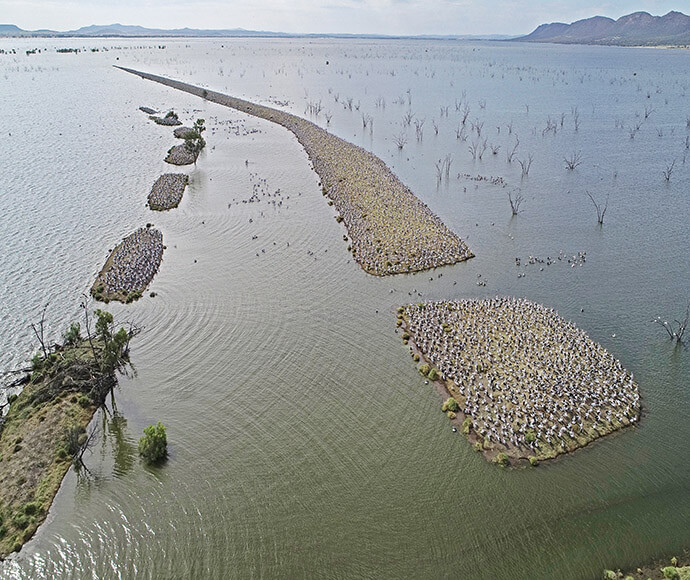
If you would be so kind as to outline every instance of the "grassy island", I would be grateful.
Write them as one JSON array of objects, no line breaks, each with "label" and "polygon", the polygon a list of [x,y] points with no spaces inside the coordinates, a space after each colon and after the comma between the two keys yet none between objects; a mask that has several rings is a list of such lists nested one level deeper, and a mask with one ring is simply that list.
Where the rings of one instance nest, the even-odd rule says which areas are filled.
[{"label": "grassy island", "polygon": [[401,182],[377,156],[326,131],[310,121],[282,111],[163,77],[120,67],[116,67],[139,76],[201,97],[208,100],[281,125],[291,131],[303,146],[321,179],[323,193],[331,199],[338,212],[336,219],[345,225],[351,238],[351,250],[354,258],[367,273],[380,276],[425,270],[466,260],[474,256],[464,242],[443,224],[439,218]]},{"label": "grassy island", "polygon": [[181,200],[189,179],[187,175],[183,174],[178,174],[168,173],[162,175],[156,180],[148,197],[148,205],[151,210],[159,211],[163,211],[175,208],[178,206]]},{"label": "grassy island", "polygon": [[34,356],[30,380],[21,393],[11,399],[9,411],[0,425],[0,560],[17,550],[30,539],[43,521],[66,473],[73,462],[79,462],[85,446],[88,442],[87,428],[96,410],[103,402],[116,383],[116,371],[124,369],[129,363],[128,346],[136,331],[121,329],[114,333],[112,314],[96,310],[95,334],[82,338],[79,323],[74,323],[65,334],[65,342]]},{"label": "grassy island", "polygon": [[161,263],[164,248],[161,231],[148,226],[144,228],[140,228],[128,236],[112,251],[103,268],[97,277],[91,289],[91,293],[96,299],[107,303],[111,300],[117,300],[122,302],[129,303],[141,297],[144,291],[154,277]]},{"label": "grassy island", "polygon": [[561,318],[553,310],[530,301],[498,297],[494,299],[420,303],[401,307],[398,312],[404,343],[411,341],[412,356],[425,359],[420,371],[430,379],[440,381],[450,397],[443,409],[484,456],[504,466],[524,459],[533,464],[575,450],[602,436],[636,423],[640,415],[640,394],[633,378],[610,353],[590,339],[586,333]]}]

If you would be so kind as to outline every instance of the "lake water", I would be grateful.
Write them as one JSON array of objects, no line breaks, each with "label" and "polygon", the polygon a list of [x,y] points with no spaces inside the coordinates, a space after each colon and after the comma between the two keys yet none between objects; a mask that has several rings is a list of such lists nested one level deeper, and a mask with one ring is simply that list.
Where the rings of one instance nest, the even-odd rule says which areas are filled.
[{"label": "lake water", "polygon": [[[4,179],[0,194],[0,281],[2,287],[0,369],[20,368],[37,346],[29,327],[46,303],[51,340],[79,315],[79,301],[117,241],[149,221],[161,229],[168,249],[148,295],[133,305],[108,305],[119,320],[134,320],[145,328],[131,351],[138,376],[120,379],[113,408],[96,416],[101,441],[85,459],[91,475],[69,471],[46,522],[17,557],[0,565],[2,578],[355,578],[594,579],[604,567],[632,566],[690,545],[690,351],[674,346],[653,318],[681,318],[690,295],[690,160],[685,161],[690,112],[689,51],[439,41],[290,39],[176,40],[6,40],[0,46],[17,54],[0,54],[0,151]],[[440,410],[441,397],[423,381],[395,329],[395,308],[410,301],[499,295],[523,296],[550,306],[585,330],[633,372],[643,395],[644,415],[640,425],[537,469],[504,470],[489,464],[459,434],[453,434]],[[325,126],[338,135],[373,151],[469,245],[475,259],[428,273],[380,279],[365,274],[351,258],[305,153],[287,130],[114,69],[115,64],[160,74],[288,110]],[[162,160],[174,142],[170,128],[155,125],[137,108],[142,105],[177,111],[184,122],[206,118],[208,147],[190,173],[190,185],[179,208],[159,215],[145,208],[146,197],[157,176],[171,169]],[[143,427],[159,419],[167,425],[170,457],[162,468],[145,468],[135,454]],[[586,264],[525,265],[530,256],[545,257],[587,252]],[[435,162],[451,154],[450,180],[437,184]],[[609,205],[602,228],[586,191]],[[524,196],[519,216],[512,217],[507,192]],[[470,107],[464,141],[456,137],[465,101]],[[487,138],[487,151],[474,161],[468,147]],[[256,186],[276,197],[246,204]],[[463,175],[503,178],[507,186],[468,179]],[[580,152],[582,165],[566,171],[564,159]],[[58,48],[82,47],[79,54],[56,54]],[[506,161],[518,135],[519,145],[512,163]],[[408,140],[401,150],[393,140],[402,133]],[[526,177],[518,164],[534,159]],[[661,172],[676,160],[668,182]],[[423,120],[418,141],[414,122]]]}]

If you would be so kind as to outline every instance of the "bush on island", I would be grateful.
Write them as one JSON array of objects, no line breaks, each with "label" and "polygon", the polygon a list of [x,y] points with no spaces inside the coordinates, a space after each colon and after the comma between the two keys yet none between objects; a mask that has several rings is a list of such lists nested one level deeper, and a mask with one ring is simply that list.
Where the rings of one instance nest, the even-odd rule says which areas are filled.
[{"label": "bush on island", "polygon": [[463,434],[468,435],[469,435],[470,429],[472,425],[472,421],[470,417],[468,417],[463,421],[462,428]]},{"label": "bush on island", "polygon": [[509,464],[509,460],[507,454],[503,452],[500,452],[496,457],[496,462],[501,466],[508,466]]},{"label": "bush on island", "polygon": [[434,368],[433,368],[429,371],[428,376],[429,380],[434,381],[438,378],[438,373],[436,369]]},{"label": "bush on island", "polygon": [[665,578],[669,580],[680,580],[680,574],[675,566],[669,566],[662,569],[662,572]]},{"label": "bush on island", "polygon": [[536,435],[534,431],[532,430],[527,430],[525,434],[525,440],[528,444],[536,441]]},{"label": "bush on island", "polygon": [[159,421],[156,425],[150,425],[144,429],[144,436],[141,437],[138,444],[138,452],[148,464],[153,464],[159,462],[167,456],[167,439],[165,426]]},{"label": "bush on island", "polygon": [[459,409],[459,405],[453,397],[449,397],[442,405],[442,412],[450,411],[456,413],[457,413]]},{"label": "bush on island", "polygon": [[539,463],[538,459],[534,456],[530,456],[528,459],[531,466],[535,467],[539,465]]},{"label": "bush on island", "polygon": [[423,376],[427,376],[429,373],[430,368],[428,364],[425,363],[425,364],[420,365],[419,370],[419,371]]}]

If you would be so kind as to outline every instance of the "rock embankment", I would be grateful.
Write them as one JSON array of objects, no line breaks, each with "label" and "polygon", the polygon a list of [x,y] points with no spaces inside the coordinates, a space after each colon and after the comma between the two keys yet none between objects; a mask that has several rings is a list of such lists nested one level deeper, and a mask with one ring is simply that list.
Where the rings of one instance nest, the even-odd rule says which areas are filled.
[{"label": "rock embankment", "polygon": [[139,298],[156,274],[161,262],[164,249],[161,232],[151,227],[146,227],[137,230],[125,238],[112,252],[91,288],[91,292],[96,299],[106,302],[116,300],[128,303]]},{"label": "rock embankment", "polygon": [[188,176],[184,174],[178,174],[168,173],[160,176],[154,184],[151,191],[148,196],[148,205],[150,209],[157,211],[169,210],[178,206],[183,196],[184,190],[188,183]]},{"label": "rock embankment", "polygon": [[462,240],[444,225],[440,219],[399,180],[377,156],[330,133],[309,121],[282,111],[156,75],[119,67],[126,71],[206,99],[279,124],[294,133],[306,151],[322,181],[323,193],[329,196],[338,212],[337,220],[343,222],[350,234],[353,257],[367,273],[380,276],[424,270],[455,263],[471,258],[473,254]]}]

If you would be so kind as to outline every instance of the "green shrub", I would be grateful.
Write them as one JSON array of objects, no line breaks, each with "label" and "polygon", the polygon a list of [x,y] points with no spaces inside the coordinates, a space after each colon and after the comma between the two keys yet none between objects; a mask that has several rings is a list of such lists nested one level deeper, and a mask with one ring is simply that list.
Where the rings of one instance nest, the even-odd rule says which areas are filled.
[{"label": "green shrub", "polygon": [[474,446],[475,451],[480,452],[484,451],[483,450],[483,447],[481,442],[477,441]]},{"label": "green shrub", "polygon": [[16,400],[17,400],[18,396],[17,394],[11,394],[8,398],[8,403],[11,404]]},{"label": "green shrub", "polygon": [[29,517],[22,513],[18,513],[13,516],[12,523],[15,528],[21,530],[25,529],[29,524]]},{"label": "green shrub", "polygon": [[470,417],[467,417],[463,422],[462,426],[462,430],[465,435],[469,435],[470,430],[472,425],[472,421]]},{"label": "green shrub", "polygon": [[430,368],[428,364],[423,364],[419,366],[419,371],[423,376],[427,376],[429,373]]},{"label": "green shrub", "polygon": [[618,580],[618,575],[615,571],[609,570],[604,570],[603,575],[603,579],[606,580]]},{"label": "green shrub", "polygon": [[531,443],[535,441],[536,441],[536,435],[533,430],[527,430],[525,436],[525,440],[527,443]]},{"label": "green shrub", "polygon": [[444,410],[443,408],[444,411],[449,410],[447,411],[457,412],[459,409],[459,405],[456,400],[452,397],[449,397],[443,404]]},{"label": "green shrub", "polygon": [[413,358],[414,361],[417,362],[420,360],[420,355],[418,353],[414,353]]},{"label": "green shrub", "polygon": [[32,371],[39,371],[43,369],[44,365],[44,360],[42,356],[38,353],[36,353],[33,357],[31,363],[32,361]]},{"label": "green shrub", "polygon": [[144,429],[144,436],[139,440],[138,447],[138,451],[147,463],[155,463],[159,462],[167,456],[167,439],[165,426],[159,421],[156,426],[150,425]]},{"label": "green shrub", "polygon": [[538,459],[534,456],[530,456],[528,459],[531,466],[535,467],[539,465],[539,463]]},{"label": "green shrub", "polygon": [[497,463],[501,466],[508,466],[509,464],[509,459],[506,453],[502,452],[496,456],[496,463]]},{"label": "green shrub", "polygon": [[429,380],[434,381],[439,377],[437,370],[434,368],[433,368],[429,371],[428,376]]},{"label": "green shrub", "polygon": [[409,340],[410,338],[410,334],[408,332],[404,332],[402,335],[402,340]]},{"label": "green shrub", "polygon": [[35,515],[40,509],[40,505],[35,502],[29,502],[24,505],[23,510],[25,514],[31,516],[31,515]]},{"label": "green shrub", "polygon": [[334,217],[337,223],[341,223],[343,221],[343,217],[339,215]]},{"label": "green shrub", "polygon": [[81,407],[86,408],[91,405],[91,400],[85,395],[81,395],[78,399],[78,403]]},{"label": "green shrub", "polygon": [[2,525],[0,525],[0,540],[2,540],[5,536],[7,532],[7,530],[6,526]]},{"label": "green shrub", "polygon": [[451,420],[452,420],[456,419],[457,415],[456,413],[452,411],[448,411],[447,414],[448,418]]},{"label": "green shrub", "polygon": [[680,574],[675,566],[669,566],[662,569],[662,572],[665,578],[669,580],[680,580]]}]

